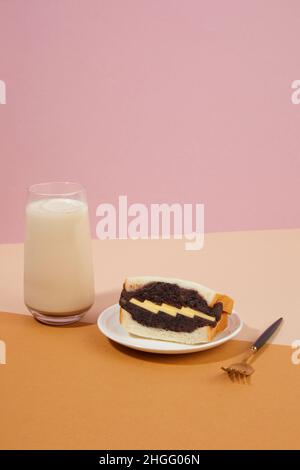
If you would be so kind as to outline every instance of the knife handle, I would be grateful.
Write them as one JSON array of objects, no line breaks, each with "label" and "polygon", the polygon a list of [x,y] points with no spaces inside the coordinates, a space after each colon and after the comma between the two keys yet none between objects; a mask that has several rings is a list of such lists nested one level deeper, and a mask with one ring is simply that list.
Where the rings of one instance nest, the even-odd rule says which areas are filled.
[{"label": "knife handle", "polygon": [[263,332],[255,342],[252,346],[251,349],[256,351],[260,349],[274,333],[282,322],[283,318],[280,318],[276,321]]}]

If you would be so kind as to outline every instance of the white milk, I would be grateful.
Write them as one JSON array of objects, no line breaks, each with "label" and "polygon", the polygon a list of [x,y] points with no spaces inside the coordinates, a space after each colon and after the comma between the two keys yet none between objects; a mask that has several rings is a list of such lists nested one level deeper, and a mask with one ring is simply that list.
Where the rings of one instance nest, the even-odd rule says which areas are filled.
[{"label": "white milk", "polygon": [[88,210],[87,204],[81,201],[67,198],[51,198],[30,202],[26,208],[25,270],[24,277],[25,305],[40,312],[45,312],[51,315],[70,315],[76,312],[88,309],[94,303],[94,285]]}]

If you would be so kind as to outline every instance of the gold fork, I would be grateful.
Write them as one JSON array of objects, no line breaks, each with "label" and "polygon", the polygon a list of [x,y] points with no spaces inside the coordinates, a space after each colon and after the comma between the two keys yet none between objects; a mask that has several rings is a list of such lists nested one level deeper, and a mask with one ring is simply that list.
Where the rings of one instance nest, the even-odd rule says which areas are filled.
[{"label": "gold fork", "polygon": [[266,329],[252,345],[247,351],[244,358],[241,362],[232,364],[226,368],[222,367],[221,369],[228,373],[231,380],[235,380],[241,382],[245,382],[254,372],[254,368],[249,364],[247,362],[267,341],[275,332],[281,323],[284,318],[280,318]]}]

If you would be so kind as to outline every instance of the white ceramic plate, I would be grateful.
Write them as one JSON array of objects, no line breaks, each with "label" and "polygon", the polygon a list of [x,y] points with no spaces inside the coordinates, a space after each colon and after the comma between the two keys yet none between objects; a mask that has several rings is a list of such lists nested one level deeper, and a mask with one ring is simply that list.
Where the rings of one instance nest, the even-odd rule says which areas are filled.
[{"label": "white ceramic plate", "polygon": [[228,325],[225,330],[217,334],[212,341],[200,343],[196,345],[188,345],[180,343],[162,341],[143,338],[131,335],[121,326],[119,319],[119,312],[120,308],[118,303],[107,308],[99,315],[97,323],[99,330],[108,338],[120,344],[130,348],[147,352],[162,354],[183,354],[201,351],[215,347],[220,345],[235,337],[240,331],[243,325],[242,321],[236,312],[232,313],[228,319]]}]

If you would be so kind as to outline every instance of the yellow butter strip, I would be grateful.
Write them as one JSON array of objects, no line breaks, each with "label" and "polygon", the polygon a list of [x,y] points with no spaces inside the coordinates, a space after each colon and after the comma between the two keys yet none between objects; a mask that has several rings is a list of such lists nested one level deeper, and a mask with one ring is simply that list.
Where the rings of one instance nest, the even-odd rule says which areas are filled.
[{"label": "yellow butter strip", "polygon": [[137,299],[131,297],[130,302],[153,313],[158,313],[160,308],[160,306],[155,304],[151,302],[146,300],[142,302]]},{"label": "yellow butter strip", "polygon": [[163,303],[160,307],[164,309],[162,311],[165,313],[167,313],[173,316],[176,316],[180,311],[181,310],[173,306],[171,306],[167,304]]},{"label": "yellow butter strip", "polygon": [[210,321],[215,321],[215,318],[204,313],[196,311],[197,310],[192,309],[189,307],[183,307],[180,309],[180,313],[184,314],[184,315],[192,317],[196,315],[201,317]]},{"label": "yellow butter strip", "polygon": [[161,305],[156,304],[148,300],[142,301],[131,297],[130,302],[144,309],[153,313],[158,313],[159,311],[168,314],[175,317],[178,313],[187,317],[194,318],[192,317],[197,316],[210,321],[215,322],[215,318],[203,313],[190,308],[186,307],[177,308],[164,303]]},{"label": "yellow butter strip", "polygon": [[160,305],[158,305],[150,301],[146,300],[142,303],[143,307],[143,308],[147,309],[154,313],[158,313],[160,310]]}]

